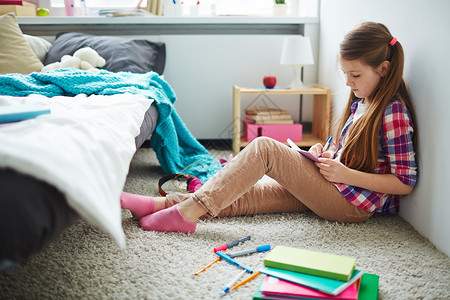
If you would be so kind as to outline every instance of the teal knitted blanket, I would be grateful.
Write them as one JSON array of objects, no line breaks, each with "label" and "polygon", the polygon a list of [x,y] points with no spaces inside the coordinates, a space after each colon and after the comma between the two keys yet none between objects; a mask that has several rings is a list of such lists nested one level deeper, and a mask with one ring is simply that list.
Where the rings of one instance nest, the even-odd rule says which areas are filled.
[{"label": "teal knitted blanket", "polygon": [[103,70],[97,73],[74,69],[61,69],[43,73],[35,72],[27,75],[17,74],[10,74],[0,75],[0,95],[25,96],[32,94],[40,94],[48,97],[59,96],[73,96],[81,94],[111,95],[121,93],[139,94],[155,100],[159,114],[158,124],[151,138],[151,144],[165,173],[179,173],[189,166],[184,172],[198,177],[204,183],[221,168],[220,163],[214,158],[208,152],[189,131],[177,113],[173,104],[176,100],[175,93],[168,83],[161,78],[157,73],[153,72],[142,74],[127,72],[111,72]]}]

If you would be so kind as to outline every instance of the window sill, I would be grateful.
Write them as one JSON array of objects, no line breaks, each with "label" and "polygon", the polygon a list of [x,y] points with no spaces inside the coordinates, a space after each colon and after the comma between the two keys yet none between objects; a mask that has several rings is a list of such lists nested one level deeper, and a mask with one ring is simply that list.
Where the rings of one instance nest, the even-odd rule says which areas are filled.
[{"label": "window sill", "polygon": [[146,17],[103,17],[99,16],[77,17],[56,16],[54,17],[17,17],[19,24],[47,25],[58,24],[135,24],[219,24],[295,24],[318,23],[318,17],[282,17],[260,16],[217,16],[213,17],[209,16],[202,17],[202,16],[195,17],[191,16],[171,17],[162,17],[158,16]]}]

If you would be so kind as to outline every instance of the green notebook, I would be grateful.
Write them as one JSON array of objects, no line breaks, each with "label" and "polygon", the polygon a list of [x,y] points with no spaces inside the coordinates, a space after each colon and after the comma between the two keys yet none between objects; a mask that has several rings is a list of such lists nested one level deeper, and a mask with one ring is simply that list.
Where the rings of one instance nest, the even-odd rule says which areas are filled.
[{"label": "green notebook", "polygon": [[378,299],[379,280],[379,276],[374,274],[366,273],[362,276],[360,283],[359,291],[358,296],[358,300],[374,300]]},{"label": "green notebook", "polygon": [[349,280],[355,268],[356,262],[356,258],[320,252],[297,248],[284,246],[277,246],[268,253],[264,259],[264,266],[308,274],[338,280],[345,281]]},{"label": "green notebook", "polygon": [[265,296],[264,296],[262,292],[262,288],[263,284],[264,281],[262,281],[258,288],[253,295],[252,299],[255,300],[265,300],[269,298]]}]

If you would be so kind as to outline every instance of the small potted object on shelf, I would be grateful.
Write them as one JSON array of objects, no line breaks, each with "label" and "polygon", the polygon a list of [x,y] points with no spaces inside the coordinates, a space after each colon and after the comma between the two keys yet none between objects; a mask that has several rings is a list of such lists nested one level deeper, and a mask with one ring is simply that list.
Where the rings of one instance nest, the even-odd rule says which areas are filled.
[{"label": "small potted object on shelf", "polygon": [[274,0],[275,3],[274,4],[272,9],[274,17],[275,16],[285,16],[287,15],[288,7],[284,0]]}]

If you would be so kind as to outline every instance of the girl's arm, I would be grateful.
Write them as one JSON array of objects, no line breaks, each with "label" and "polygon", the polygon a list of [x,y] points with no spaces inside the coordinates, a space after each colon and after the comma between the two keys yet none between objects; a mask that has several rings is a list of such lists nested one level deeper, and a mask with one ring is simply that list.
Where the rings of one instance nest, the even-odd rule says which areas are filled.
[{"label": "girl's arm", "polygon": [[414,149],[412,141],[412,135],[414,131],[407,110],[400,101],[396,100],[386,109],[382,129],[384,141],[382,148],[389,163],[391,174],[384,174],[368,173],[348,168],[337,159],[332,159],[324,153],[320,159],[320,163],[316,163],[324,177],[331,182],[342,183],[381,193],[403,195],[410,193],[415,185],[417,175]]},{"label": "girl's arm", "polygon": [[403,183],[393,174],[382,174],[368,173],[348,168],[340,162],[338,160],[326,158],[319,158],[320,163],[316,163],[320,170],[320,172],[328,181],[347,184],[348,185],[356,186],[376,192],[390,194],[405,195],[410,193],[414,188]]}]

